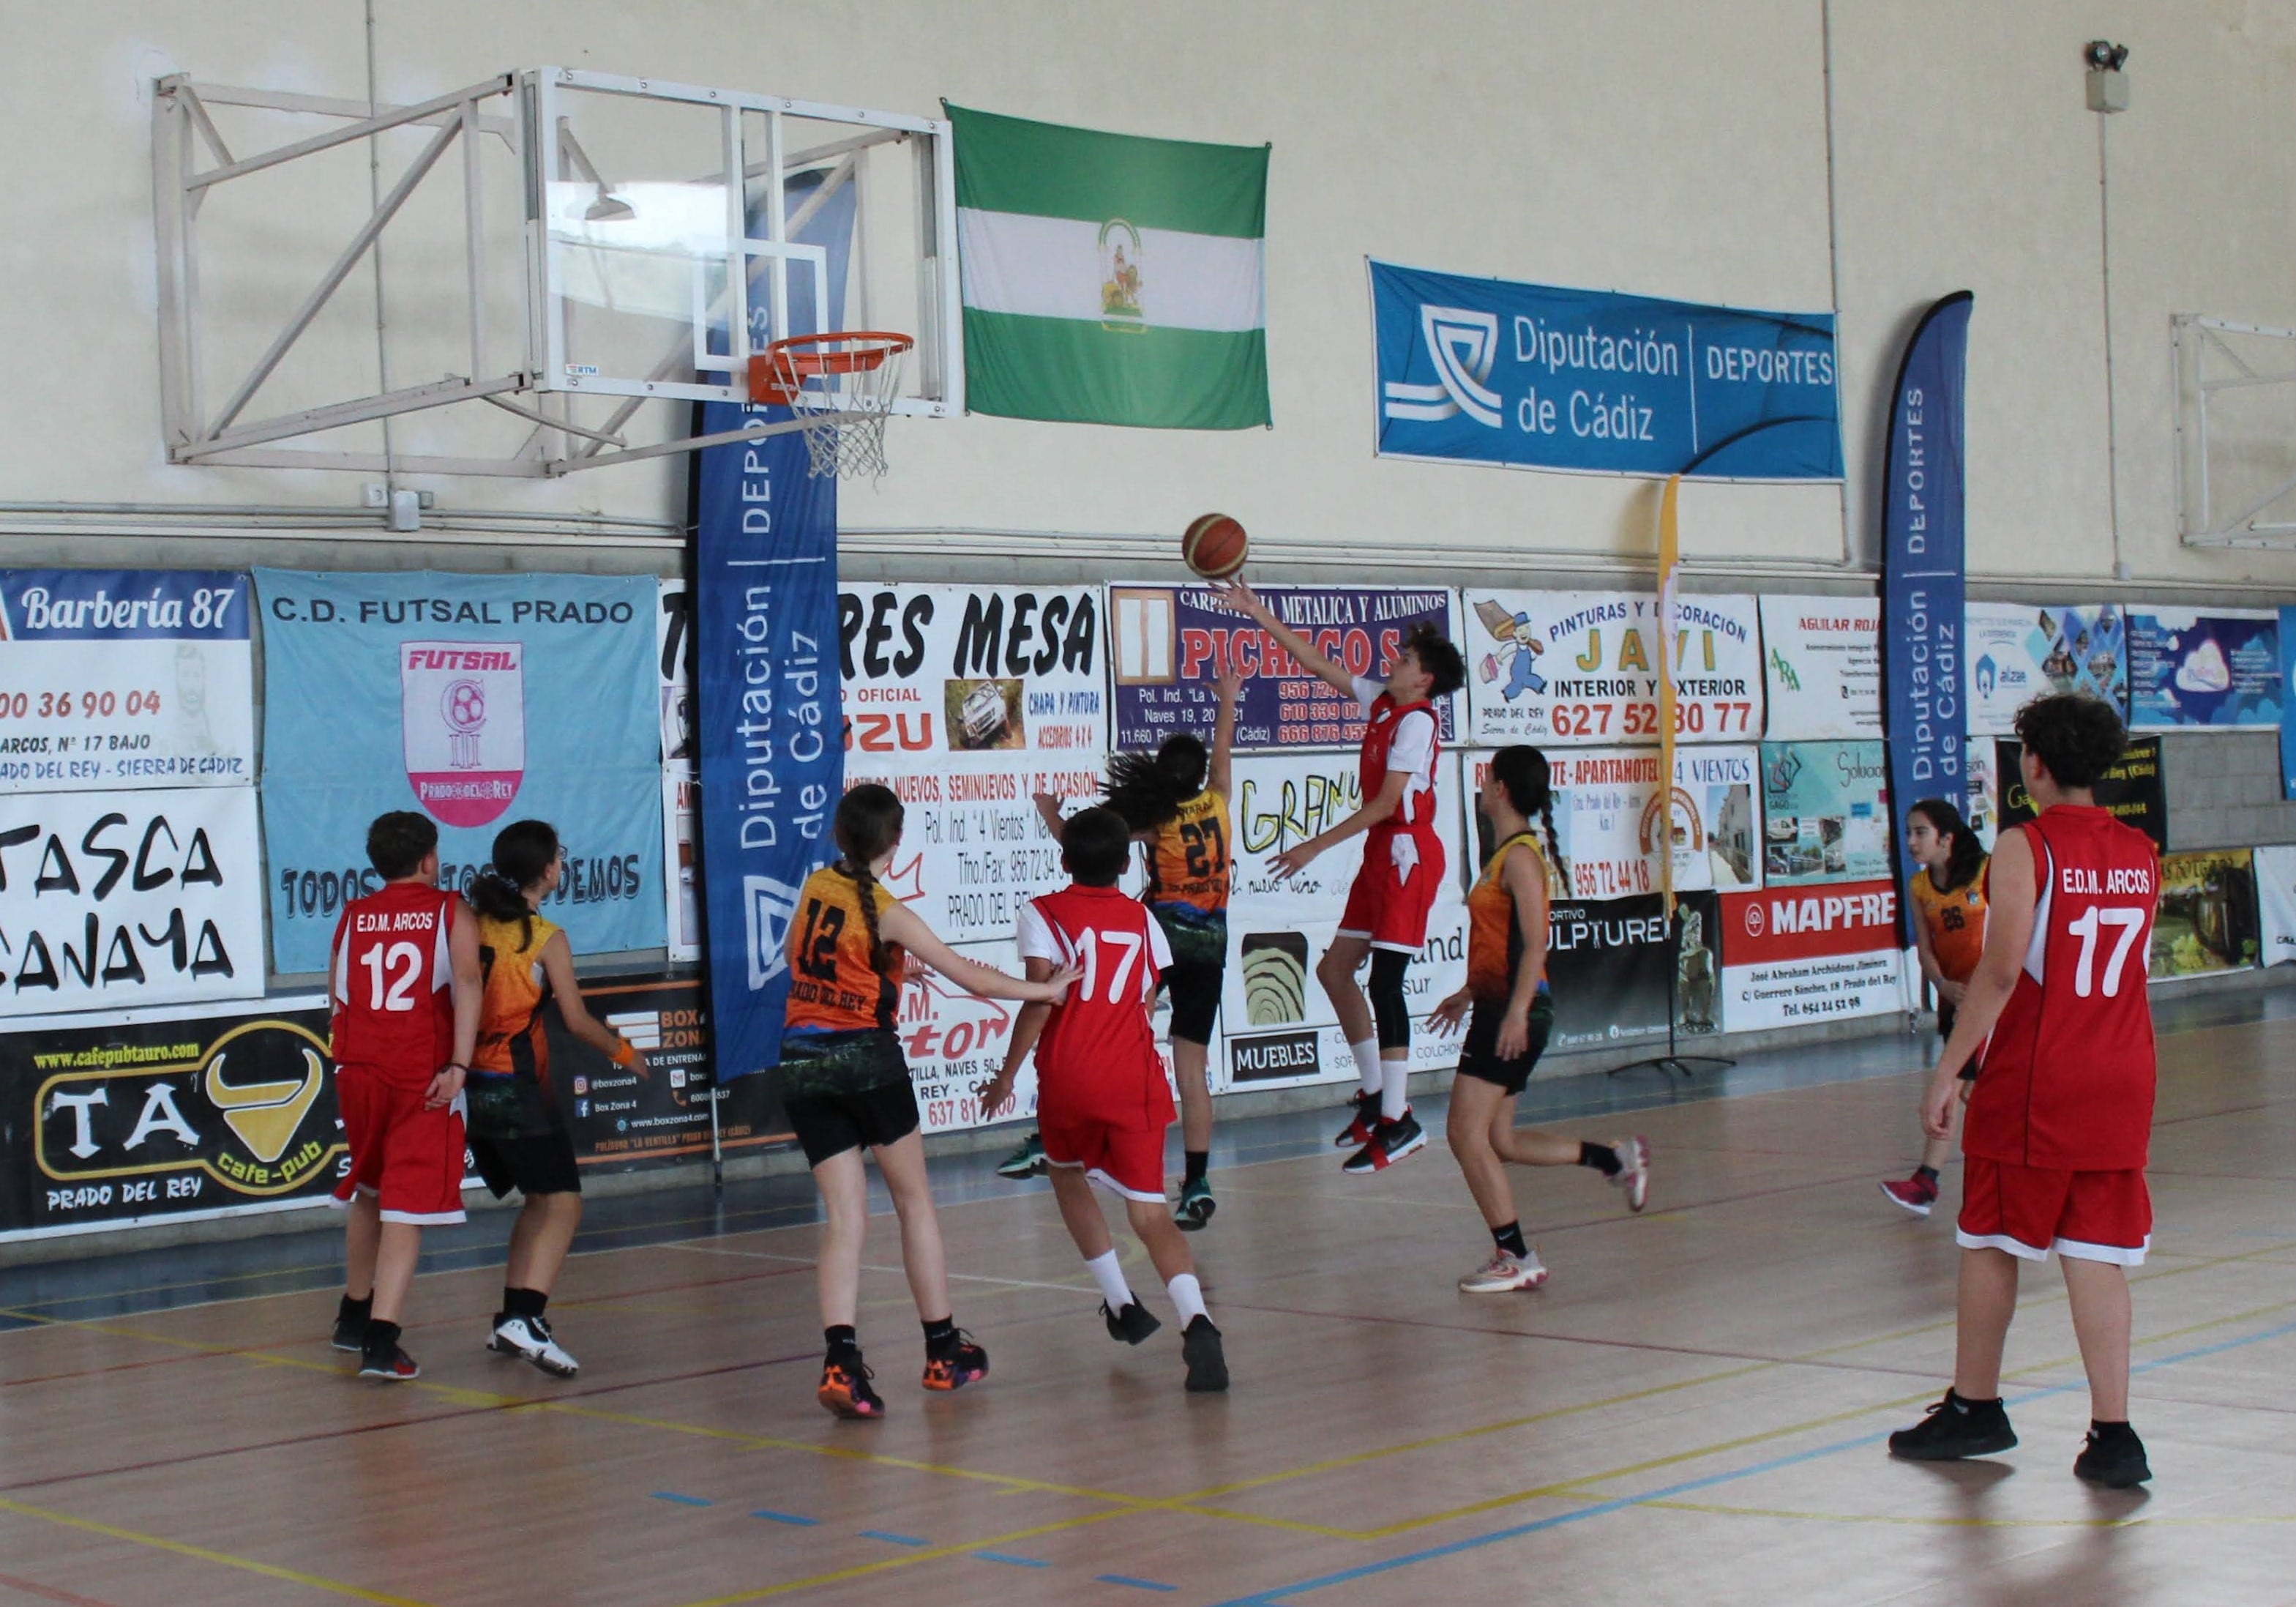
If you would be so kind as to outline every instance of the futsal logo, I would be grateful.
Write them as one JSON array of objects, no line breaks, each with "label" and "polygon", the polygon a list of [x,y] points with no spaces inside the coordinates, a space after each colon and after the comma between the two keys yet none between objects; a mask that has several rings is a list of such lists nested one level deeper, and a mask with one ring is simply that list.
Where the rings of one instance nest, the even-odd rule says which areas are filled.
[{"label": "futsal logo", "polygon": [[1434,384],[1390,381],[1383,386],[1385,416],[1388,419],[1437,423],[1462,413],[1486,427],[1503,428],[1502,398],[1487,385],[1498,350],[1498,320],[1496,313],[1425,305],[1420,308],[1421,332],[1438,376]]},{"label": "futsal logo", "polygon": [[409,642],[400,644],[403,752],[408,779],[422,808],[446,825],[474,828],[505,813],[522,782],[524,760],[523,643]]}]

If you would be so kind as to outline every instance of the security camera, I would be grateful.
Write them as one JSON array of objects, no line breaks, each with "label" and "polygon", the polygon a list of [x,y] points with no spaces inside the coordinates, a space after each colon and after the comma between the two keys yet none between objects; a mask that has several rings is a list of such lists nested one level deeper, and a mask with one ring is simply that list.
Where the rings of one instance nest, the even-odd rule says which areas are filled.
[{"label": "security camera", "polygon": [[2087,67],[2086,94],[2087,108],[2095,112],[2110,113],[2126,111],[2129,103],[2128,84],[2121,70],[2129,53],[2127,46],[2102,39],[2092,40],[2084,49],[2083,59]]},{"label": "security camera", "polygon": [[2102,39],[2091,41],[2085,48],[2084,60],[2094,71],[2119,71],[2122,67],[2129,54],[2128,46]]}]

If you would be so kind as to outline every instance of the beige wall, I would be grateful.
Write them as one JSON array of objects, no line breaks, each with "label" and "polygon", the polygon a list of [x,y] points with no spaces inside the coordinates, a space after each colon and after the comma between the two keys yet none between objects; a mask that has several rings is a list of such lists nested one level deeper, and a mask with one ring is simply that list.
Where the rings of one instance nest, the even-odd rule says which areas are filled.
[{"label": "beige wall", "polygon": [[[2177,540],[2168,317],[2181,310],[2296,326],[2296,6],[2219,1],[1836,0],[1831,12],[1834,139],[1828,173],[1825,12],[1818,0],[1452,3],[947,0],[373,1],[373,78],[383,99],[416,100],[511,67],[558,62],[931,114],[941,98],[1021,115],[1184,137],[1273,144],[1267,293],[1275,429],[1220,435],[1136,432],[977,418],[898,424],[893,476],[843,499],[849,528],[1159,534],[1211,506],[1243,515],[1261,546],[1368,570],[1398,548],[1455,555],[1463,568],[1529,573],[1646,545],[1653,496],[1646,482],[1374,460],[1366,255],[1456,271],[1767,307],[1823,309],[1839,292],[1850,550],[1868,564],[1882,400],[1912,317],[1944,291],[1974,290],[1968,429],[1972,572],[2103,580],[2112,573],[2096,118],[2083,108],[2079,45],[2099,33],[2128,42],[2135,109],[2111,120],[2112,323],[2122,555],[2136,577],[2296,589],[2296,556],[2193,553]],[[351,507],[366,475],[170,467],[159,446],[148,80],[160,73],[361,97],[371,65],[363,0],[240,0],[229,5],[116,4],[0,8],[0,52],[19,69],[0,119],[16,202],[0,243],[0,350],[9,354],[0,500]],[[366,207],[365,154],[357,148],[238,206],[239,261],[208,255],[208,293],[250,355]],[[1708,560],[1829,565],[1842,556],[1844,496],[1832,487],[1694,486],[1685,496],[1685,550]],[[449,508],[589,511],[667,522],[683,511],[684,459],[546,482],[425,479]],[[362,270],[265,407],[372,386],[376,370],[372,283]],[[386,240],[390,320],[410,345],[462,268],[425,244]],[[20,534],[0,553],[102,561],[118,555]],[[398,444],[450,445],[461,412],[399,426]],[[237,549],[186,539],[179,562]],[[470,427],[499,447],[499,417]]]}]

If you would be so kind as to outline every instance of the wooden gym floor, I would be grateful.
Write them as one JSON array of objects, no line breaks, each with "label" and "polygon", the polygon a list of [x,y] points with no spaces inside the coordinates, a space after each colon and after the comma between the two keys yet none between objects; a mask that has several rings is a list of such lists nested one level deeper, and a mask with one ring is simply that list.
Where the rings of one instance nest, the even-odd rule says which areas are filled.
[{"label": "wooden gym floor", "polygon": [[1043,1184],[1003,1184],[983,1155],[939,1164],[960,1320],[993,1351],[993,1377],[960,1395],[926,1398],[913,1382],[920,1349],[889,1219],[873,1229],[862,1330],[892,1415],[881,1424],[833,1423],[811,1401],[818,1349],[802,1178],[600,1201],[552,1313],[584,1372],[566,1384],[480,1351],[506,1217],[490,1213],[436,1240],[406,1341],[426,1368],[414,1386],[359,1384],[326,1343],[339,1273],[327,1233],[0,1273],[0,1603],[605,1603],[680,1607],[767,1600],[1233,1603],[1879,1602],[2291,1603],[2296,1594],[2296,995],[2159,1001],[2163,1088],[2152,1158],[2158,1248],[2137,1276],[2136,1413],[2158,1477],[2151,1493],[2096,1493],[2070,1476],[2087,1412],[2055,1270],[2029,1277],[2010,1355],[2017,1451],[1960,1467],[1892,1464],[1879,1442],[1939,1393],[1948,1368],[1955,1252],[1948,1215],[1915,1222],[1876,1192],[1913,1155],[1916,1049],[1903,1037],[1762,1056],[1685,1096],[1627,1079],[1566,1078],[1534,1086],[1538,1119],[1586,1137],[1640,1129],[1658,1156],[1652,1210],[1636,1220],[1587,1172],[1518,1173],[1525,1219],[1554,1276],[1539,1294],[1469,1298],[1452,1288],[1488,1245],[1441,1142],[1379,1178],[1342,1177],[1329,1113],[1231,1124],[1220,1137],[1218,1220],[1194,1239],[1235,1378],[1228,1397],[1186,1397],[1171,1328],[1136,1352],[1111,1344]]}]

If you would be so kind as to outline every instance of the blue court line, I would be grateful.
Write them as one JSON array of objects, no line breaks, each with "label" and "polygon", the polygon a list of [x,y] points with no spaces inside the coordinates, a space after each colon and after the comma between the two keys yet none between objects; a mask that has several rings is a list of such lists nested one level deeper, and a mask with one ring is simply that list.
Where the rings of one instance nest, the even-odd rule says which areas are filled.
[{"label": "blue court line", "polygon": [[968,1553],[977,1559],[1002,1564],[1035,1569],[1049,1568],[1052,1564],[1046,1560],[1025,1557],[997,1552],[982,1550]]},{"label": "blue court line", "polygon": [[683,1505],[695,1507],[706,1507],[714,1504],[709,1499],[664,1491],[652,1492],[652,1498]]},{"label": "blue court line", "polygon": [[873,1529],[859,1530],[859,1537],[910,1547],[923,1547],[930,1543],[923,1538]]},{"label": "blue court line", "polygon": [[1173,1593],[1177,1591],[1177,1586],[1125,1576],[1105,1574],[1095,1577],[1095,1581],[1161,1593]]},{"label": "blue court line", "polygon": [[[1275,1607],[1291,1597],[1650,1504],[1667,1500],[1886,1441],[1888,1430],[1846,1439],[1740,1469],[1687,1480],[1651,1492],[1599,1502],[1583,1508],[1289,1585],[1274,1587],[1219,1603],[1218,1607]],[[2223,1341],[2132,1366],[2132,1375],[2226,1352],[2296,1332],[2296,1323],[2288,1323],[2235,1339]],[[2006,1404],[2020,1405],[2087,1388],[2085,1379],[2026,1392]]]},{"label": "blue court line", "polygon": [[750,1516],[787,1525],[809,1527],[817,1525],[819,1520],[813,1518],[766,1509],[757,1509],[750,1512]]}]

